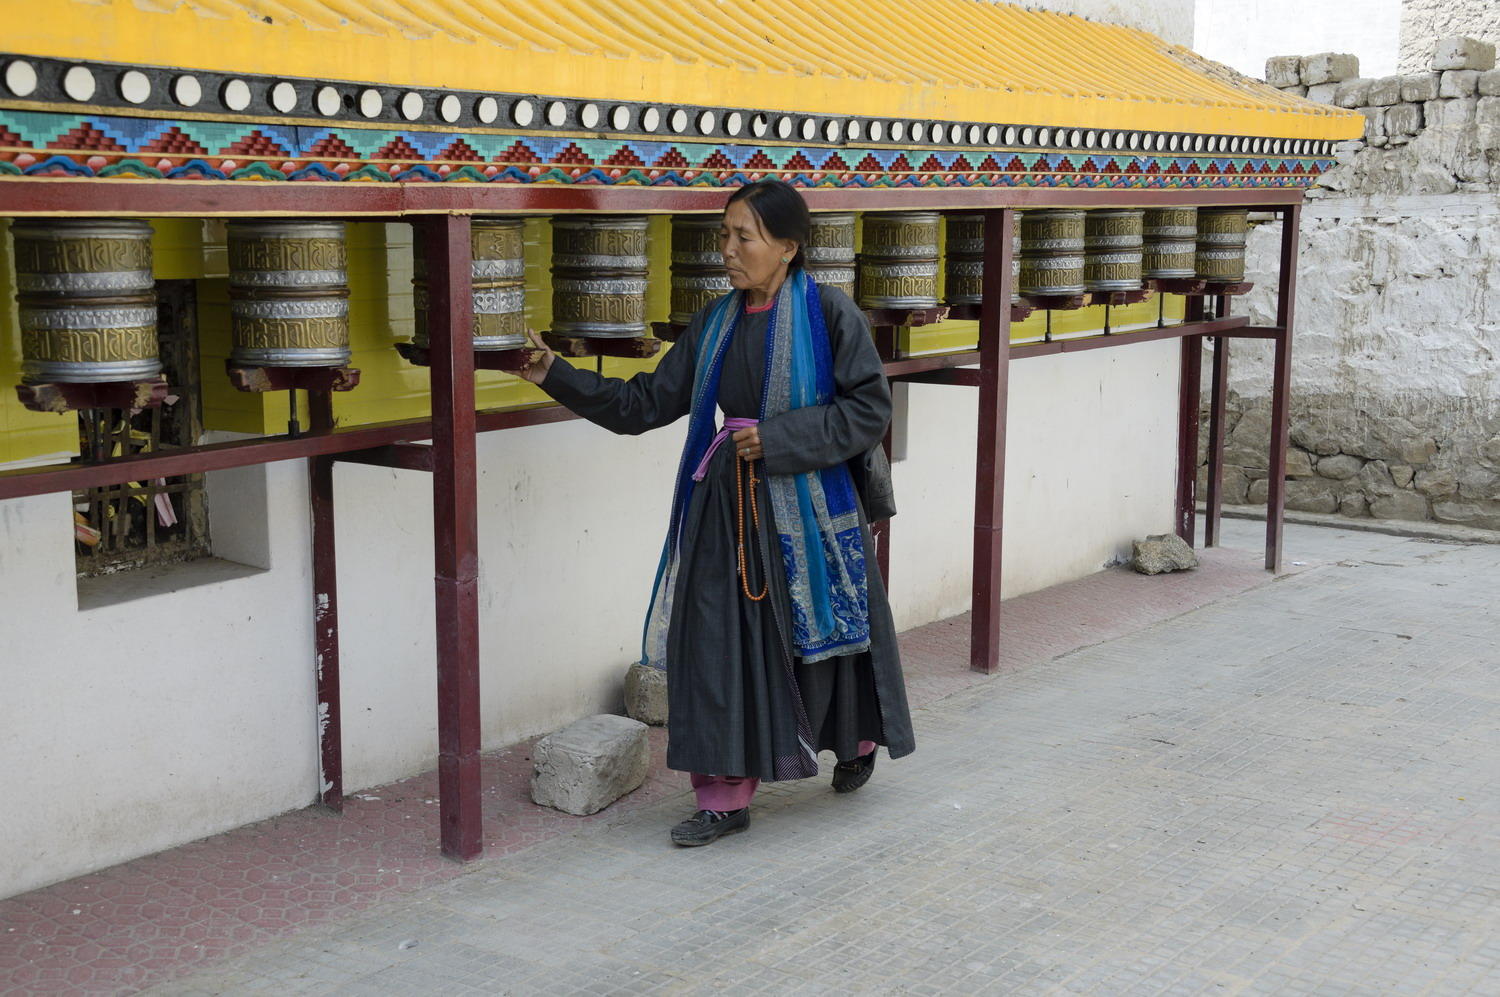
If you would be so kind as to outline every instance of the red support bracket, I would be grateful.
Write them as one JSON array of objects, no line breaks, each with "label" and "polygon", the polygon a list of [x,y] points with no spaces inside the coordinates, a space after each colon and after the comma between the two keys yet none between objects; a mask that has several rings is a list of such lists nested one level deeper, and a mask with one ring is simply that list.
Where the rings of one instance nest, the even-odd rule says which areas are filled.
[{"label": "red support bracket", "polygon": [[[518,348],[502,350],[473,350],[472,369],[519,374],[541,360],[542,351],[531,348]],[[415,366],[431,367],[431,351],[408,342],[395,343],[395,349],[402,357]]]},{"label": "red support bracket", "polygon": [[239,391],[258,393],[298,390],[330,392],[350,391],[360,383],[361,370],[349,367],[268,367],[236,365],[233,361],[226,360],[226,372],[232,385]]},{"label": "red support bracket", "polygon": [[1090,294],[1090,305],[1105,305],[1115,307],[1126,306],[1144,302],[1154,295],[1155,291],[1150,288],[1143,288],[1138,290],[1128,291],[1096,292]]},{"label": "red support bracket", "polygon": [[675,343],[687,326],[682,324],[667,322],[652,322],[651,329],[656,338],[669,343]]},{"label": "red support bracket", "polygon": [[938,323],[950,317],[950,307],[945,305],[919,309],[867,309],[865,313],[871,326],[876,328],[884,326],[895,327],[918,327]]},{"label": "red support bracket", "polygon": [[[949,318],[953,320],[974,321],[979,320],[982,306],[978,304],[966,303],[950,305]],[[1034,305],[1023,297],[1020,301],[1012,302],[1010,309],[1010,321],[1015,324],[1026,320],[1036,309]]]},{"label": "red support bracket", "polygon": [[1088,302],[1089,295],[1083,294],[1076,295],[1023,295],[1022,299],[1030,304],[1034,309],[1047,310],[1074,310],[1084,307]]},{"label": "red support bracket", "polygon": [[330,459],[341,462],[355,463],[389,468],[429,472],[433,471],[433,454],[431,445],[403,443],[382,446],[333,455]]},{"label": "red support bracket", "polygon": [[663,340],[647,337],[594,337],[568,336],[550,332],[542,332],[541,339],[558,355],[575,358],[592,357],[608,357],[634,359],[647,359],[659,353],[663,344]]},{"label": "red support bracket", "polygon": [[57,382],[16,385],[18,400],[26,408],[33,411],[58,413],[97,408],[130,410],[161,406],[167,396],[169,387],[163,375],[154,378],[131,381],[91,383],[63,383]]}]

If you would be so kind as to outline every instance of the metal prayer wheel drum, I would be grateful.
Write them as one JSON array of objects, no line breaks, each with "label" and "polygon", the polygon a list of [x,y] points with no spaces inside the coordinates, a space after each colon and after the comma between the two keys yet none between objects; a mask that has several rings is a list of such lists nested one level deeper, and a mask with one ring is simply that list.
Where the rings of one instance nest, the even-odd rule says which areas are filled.
[{"label": "metal prayer wheel drum", "polygon": [[853,300],[857,292],[857,283],[856,268],[852,265],[843,266],[819,264],[817,265],[809,264],[805,267],[809,275],[820,286],[836,288]]},{"label": "metal prayer wheel drum", "polygon": [[1248,228],[1248,212],[1243,209],[1203,208],[1198,211],[1195,263],[1196,277],[1215,283],[1237,283],[1243,281],[1245,272],[1245,251]]},{"label": "metal prayer wheel drum", "polygon": [[[526,335],[524,278],[524,219],[473,219],[471,226],[471,287],[473,315],[473,349],[477,351],[523,348],[529,343]],[[430,296],[426,265],[419,240],[414,258],[414,327],[413,344],[424,349],[429,346],[428,313]]]},{"label": "metal prayer wheel drum", "polygon": [[[983,296],[984,214],[948,215],[947,220],[945,287],[947,304],[981,304]],[[1012,267],[1011,300],[1013,304],[1019,301],[1019,215],[1015,215],[1015,220],[1012,236]]]},{"label": "metal prayer wheel drum", "polygon": [[864,244],[859,263],[859,301],[863,307],[904,309],[934,307],[937,303],[939,217],[936,212],[890,212],[866,214],[864,220]]},{"label": "metal prayer wheel drum", "polygon": [[350,360],[345,224],[340,222],[260,221],[228,224],[232,340],[231,361],[248,366],[295,367],[338,367]]},{"label": "metal prayer wheel drum", "polygon": [[857,292],[856,267],[856,217],[854,213],[841,212],[813,213],[809,239],[803,247],[804,267],[818,285],[837,288],[849,297],[854,298]]},{"label": "metal prayer wheel drum", "polygon": [[553,332],[564,335],[607,338],[629,338],[646,335],[645,302],[648,260],[647,218],[639,217],[607,216],[564,216],[553,218]]},{"label": "metal prayer wheel drum", "polygon": [[20,297],[19,320],[23,358],[22,379],[28,383],[93,383],[136,380],[156,377],[162,369],[158,356],[156,297],[154,292],[130,296],[94,297]]},{"label": "metal prayer wheel drum", "polygon": [[678,215],[672,216],[670,323],[686,325],[696,313],[732,289],[723,261],[719,240],[721,217],[717,215]]},{"label": "metal prayer wheel drum", "polygon": [[1143,211],[1138,209],[1091,210],[1086,213],[1084,287],[1091,292],[1135,291],[1141,289],[1143,269]]},{"label": "metal prayer wheel drum", "polygon": [[1192,279],[1196,273],[1195,262],[1197,223],[1197,208],[1175,208],[1149,209],[1145,211],[1143,229],[1143,277],[1147,279]]},{"label": "metal prayer wheel drum", "polygon": [[1021,294],[1043,296],[1084,294],[1085,245],[1086,225],[1084,210],[1049,209],[1024,212],[1021,217],[1021,254],[1018,284]]},{"label": "metal prayer wheel drum", "polygon": [[146,222],[78,219],[49,221],[17,220],[12,226],[23,360],[22,378],[26,383],[97,383],[152,378],[160,373],[150,225]]},{"label": "metal prayer wheel drum", "polygon": [[12,226],[15,252],[16,288],[20,295],[107,296],[128,296],[154,292],[151,224],[141,221],[80,219],[48,221],[15,221]]}]

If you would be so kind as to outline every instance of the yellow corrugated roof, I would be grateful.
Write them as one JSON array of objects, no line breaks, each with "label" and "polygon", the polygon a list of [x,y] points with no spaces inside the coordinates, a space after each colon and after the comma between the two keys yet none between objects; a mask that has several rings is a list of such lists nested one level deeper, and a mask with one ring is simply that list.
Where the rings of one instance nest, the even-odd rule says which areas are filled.
[{"label": "yellow corrugated roof", "polygon": [[570,97],[711,104],[788,111],[1108,128],[1167,130],[1325,140],[1355,137],[1363,124],[1359,115],[1292,97],[1142,31],[983,0],[616,0],[607,6],[584,0],[521,5],[502,0],[61,0],[46,4],[0,0],[6,13],[5,50],[29,55],[398,85],[539,93]]}]

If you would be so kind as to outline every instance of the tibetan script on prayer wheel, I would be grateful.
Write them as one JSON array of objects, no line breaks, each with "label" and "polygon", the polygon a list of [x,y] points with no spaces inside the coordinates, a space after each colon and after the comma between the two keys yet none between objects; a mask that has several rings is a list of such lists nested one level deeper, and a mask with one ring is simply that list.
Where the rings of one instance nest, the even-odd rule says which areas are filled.
[{"label": "tibetan script on prayer wheel", "polygon": [[[526,347],[525,297],[524,220],[517,218],[475,218],[471,224],[471,288],[473,317],[473,349],[477,351],[514,349]],[[414,306],[413,345],[424,349],[429,346],[428,316],[430,299],[425,259],[419,241],[414,258],[413,302]]]},{"label": "tibetan script on prayer wheel", "polygon": [[259,221],[228,224],[232,340],[231,361],[246,366],[287,367],[343,366],[350,360],[347,272],[344,222]]},{"label": "tibetan script on prayer wheel", "polygon": [[1248,211],[1241,209],[1205,208],[1199,210],[1196,243],[1195,269],[1197,277],[1216,283],[1235,283],[1243,281],[1245,272],[1245,251],[1248,228]]},{"label": "tibetan script on prayer wheel", "polygon": [[1021,250],[1019,288],[1021,294],[1045,296],[1080,294],[1084,292],[1085,234],[1086,228],[1085,211],[1068,209],[1026,211],[1021,217]]},{"label": "tibetan script on prayer wheel", "polygon": [[1168,279],[1191,278],[1195,275],[1195,262],[1197,219],[1197,208],[1179,208],[1149,209],[1144,214],[1143,239],[1143,277],[1147,279]]},{"label": "tibetan script on prayer wheel", "polygon": [[1084,286],[1092,292],[1132,291],[1142,287],[1143,246],[1143,211],[1139,209],[1102,209],[1086,213]]}]

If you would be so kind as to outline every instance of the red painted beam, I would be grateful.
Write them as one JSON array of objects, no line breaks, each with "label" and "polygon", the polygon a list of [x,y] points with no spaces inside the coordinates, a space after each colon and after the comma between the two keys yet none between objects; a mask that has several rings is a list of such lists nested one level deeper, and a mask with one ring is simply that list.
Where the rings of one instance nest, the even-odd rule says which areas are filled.
[{"label": "red painted beam", "polygon": [[356,463],[389,468],[429,472],[433,471],[433,454],[430,444],[395,444],[335,455],[332,459],[339,462]]},{"label": "red painted beam", "polygon": [[1015,212],[1007,209],[985,213],[985,250],[979,335],[980,367],[973,546],[970,668],[989,674],[999,669],[1003,522],[1009,359],[1012,239]]},{"label": "red painted beam", "polygon": [[[320,770],[319,801],[334,812],[341,812],[343,800],[340,673],[339,620],[335,534],[335,502],[333,462],[327,455],[309,459],[314,603],[315,671]],[[309,393],[310,422],[315,430],[327,431],[333,428],[332,400],[327,390]]]}]

